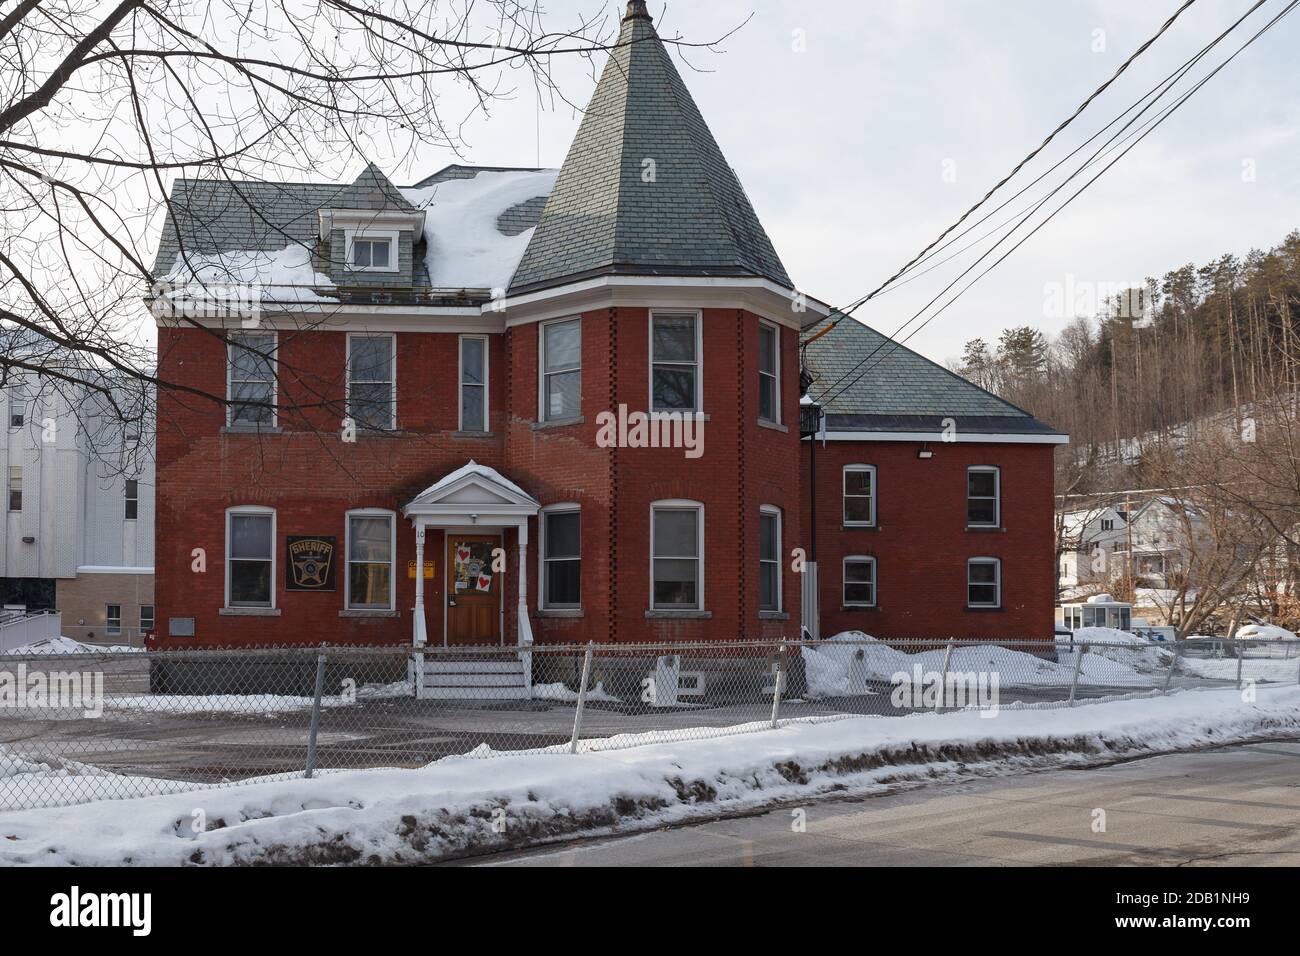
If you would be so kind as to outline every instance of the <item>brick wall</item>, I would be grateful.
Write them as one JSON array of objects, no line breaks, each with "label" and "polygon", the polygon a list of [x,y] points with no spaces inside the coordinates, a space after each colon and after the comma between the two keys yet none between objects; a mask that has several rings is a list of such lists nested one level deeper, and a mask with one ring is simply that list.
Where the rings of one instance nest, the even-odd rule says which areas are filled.
[{"label": "brick wall", "polygon": [[[1053,508],[1053,445],[1030,444],[930,443],[933,459],[918,459],[919,442],[830,442],[817,444],[817,552],[821,583],[821,628],[823,636],[854,628],[881,637],[990,637],[1044,639],[1051,638],[1055,595]],[[1001,527],[996,530],[966,530],[966,468],[975,465],[997,465],[1001,470]],[[842,468],[848,464],[873,464],[877,470],[877,526],[871,530],[843,526]],[[1002,561],[1002,607],[996,611],[966,608],[966,560],[978,556],[996,557]],[[843,608],[842,559],[850,555],[875,556],[877,564],[877,608]],[[804,442],[801,461],[805,483],[810,481],[811,443]]]},{"label": "brick wall", "polygon": [[[736,309],[703,311],[704,455],[688,460],[680,448],[597,448],[598,415],[619,405],[643,412],[649,397],[648,310],[616,307],[583,314],[583,419],[559,426],[537,425],[538,325],[523,325],[489,337],[489,435],[458,434],[457,335],[401,332],[397,337],[397,435],[341,441],[346,335],[335,331],[281,332],[279,342],[281,402],[294,407],[281,415],[278,434],[230,433],[220,404],[169,389],[158,397],[156,570],[159,631],[166,638],[168,617],[195,618],[196,637],[170,640],[179,645],[410,641],[414,587],[405,566],[414,556],[414,532],[399,510],[419,491],[472,458],[501,471],[545,504],[576,502],[582,506],[583,614],[579,617],[538,614],[537,521],[529,525],[528,589],[534,634],[539,641],[631,641],[796,635],[799,627],[798,581],[787,556],[800,539],[797,405],[797,337],[782,328],[782,430],[758,426],[757,316]],[[339,564],[336,593],[288,592],[283,588],[286,535],[334,535],[343,558],[345,511],[364,507],[397,511],[397,612],[392,617],[342,618],[345,565]],[[648,619],[650,502],[667,498],[691,499],[705,504],[705,620]],[[225,510],[242,504],[276,508],[276,599],[278,616],[224,616]],[[225,346],[203,329],[159,329],[162,377],[225,395]],[[760,620],[758,609],[758,508],[766,503],[783,509],[782,590],[785,619]],[[431,644],[442,641],[445,548],[439,531],[426,540],[426,557],[437,562],[435,580],[426,583],[426,616]],[[513,531],[505,535],[509,569],[502,583],[506,642],[515,641],[516,541]],[[196,548],[203,552],[205,571],[194,571]]]}]

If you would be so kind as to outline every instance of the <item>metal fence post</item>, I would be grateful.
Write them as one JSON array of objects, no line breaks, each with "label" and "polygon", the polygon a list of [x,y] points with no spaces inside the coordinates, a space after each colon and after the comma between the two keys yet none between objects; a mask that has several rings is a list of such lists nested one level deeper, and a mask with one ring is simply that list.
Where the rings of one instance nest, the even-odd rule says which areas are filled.
[{"label": "metal fence post", "polygon": [[1073,707],[1075,703],[1077,687],[1084,657],[1088,650],[1088,644],[1083,644],[1079,648],[1073,673],[1069,696],[1069,706]]},{"label": "metal fence post", "polygon": [[589,641],[585,651],[581,675],[580,684],[576,705],[574,723],[570,745],[569,752],[576,753],[581,729],[594,646],[594,642]]},{"label": "metal fence post", "polygon": [[780,706],[785,678],[787,646],[784,642],[780,646],[777,657],[771,716],[771,729],[777,729],[778,725]]},{"label": "metal fence post", "polygon": [[310,722],[305,773],[305,778],[312,778],[316,762],[317,740],[319,727],[326,660],[326,654],[322,652],[317,656],[313,701]]},{"label": "metal fence post", "polygon": [[947,676],[949,671],[951,656],[954,649],[954,641],[950,640],[946,647],[942,665],[939,708],[947,707]]},{"label": "metal fence post", "polygon": [[1175,639],[1174,650],[1171,659],[1170,667],[1165,679],[1162,692],[1168,692],[1173,674],[1174,674],[1181,652],[1181,643]]},{"label": "metal fence post", "polygon": [[1239,644],[1234,644],[1234,649],[1237,654],[1238,660],[1236,680],[1236,686],[1239,691],[1242,685],[1242,678],[1244,658],[1244,647]]}]

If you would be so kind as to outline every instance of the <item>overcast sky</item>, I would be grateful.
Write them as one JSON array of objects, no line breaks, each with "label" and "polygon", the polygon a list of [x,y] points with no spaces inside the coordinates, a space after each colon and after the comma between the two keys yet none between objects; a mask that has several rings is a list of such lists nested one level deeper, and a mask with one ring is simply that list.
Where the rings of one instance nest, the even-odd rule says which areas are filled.
[{"label": "overcast sky", "polygon": [[[720,0],[668,4],[650,0],[661,34],[709,40],[752,18],[715,53],[694,50],[679,68],[796,282],[811,295],[838,305],[861,295],[892,274],[986,191],[1119,66],[1180,4],[1174,0]],[[1055,332],[1067,319],[1045,307],[1050,283],[1123,283],[1222,254],[1270,246],[1300,225],[1300,72],[1295,69],[1300,23],[1298,11],[1250,47],[1023,247],[907,343],[939,361],[949,358],[972,336],[993,339],[1006,325],[1029,324]],[[1062,135],[1064,145],[1012,183],[1013,191],[1108,122],[1251,6],[1249,0],[1200,0]],[[469,162],[534,165],[560,165],[580,118],[567,106],[537,110],[531,89],[520,88],[518,98],[468,127]],[[985,246],[867,305],[858,316],[892,334]],[[1271,0],[1217,49],[1192,81],[1230,54],[1285,3]],[[584,105],[594,82],[573,61],[556,70],[568,97]],[[550,0],[545,5],[555,27],[602,6],[576,0]],[[426,154],[393,177],[413,180],[455,158]]]}]

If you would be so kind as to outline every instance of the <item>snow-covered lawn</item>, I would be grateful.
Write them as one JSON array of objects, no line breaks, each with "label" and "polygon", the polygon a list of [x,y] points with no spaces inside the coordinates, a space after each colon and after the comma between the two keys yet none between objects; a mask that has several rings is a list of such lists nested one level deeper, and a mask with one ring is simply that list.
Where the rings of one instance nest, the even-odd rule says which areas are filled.
[{"label": "snow-covered lawn", "polygon": [[[864,793],[948,778],[1087,764],[1261,737],[1300,735],[1300,687],[1267,687],[1251,702],[1233,689],[1203,690],[1061,708],[1012,704],[990,719],[973,712],[797,721],[769,730],[688,741],[647,734],[643,746],[610,751],[589,740],[576,756],[561,752],[444,759],[417,770],[385,769],[326,773],[313,780],[278,779],[241,786],[64,807],[0,813],[0,864],[181,864],[416,862],[585,834],[624,832],[836,791]],[[41,768],[29,763],[8,767],[8,774],[40,776]]]},{"label": "snow-covered lawn", "polygon": [[[943,646],[911,653],[894,648],[860,631],[847,631],[831,637],[819,647],[804,647],[807,680],[810,697],[819,698],[871,693],[868,682],[891,683],[895,674],[912,674],[919,664],[923,672],[942,673],[945,653]],[[1168,651],[1132,634],[1105,628],[1087,628],[1076,632],[1078,643],[1091,643],[1079,674],[1080,687],[1152,687],[1153,675],[1167,667]],[[1069,687],[1073,678],[1074,656],[1058,661],[1020,650],[985,644],[977,645],[955,645],[948,664],[949,673],[997,673],[1001,687]],[[1044,641],[1043,654],[1051,655],[1054,649]]]}]

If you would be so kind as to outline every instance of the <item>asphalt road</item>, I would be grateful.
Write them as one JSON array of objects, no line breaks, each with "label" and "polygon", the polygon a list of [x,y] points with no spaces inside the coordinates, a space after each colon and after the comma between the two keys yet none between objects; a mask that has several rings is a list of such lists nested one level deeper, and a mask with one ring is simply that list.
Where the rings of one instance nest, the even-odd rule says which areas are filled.
[{"label": "asphalt road", "polygon": [[[759,814],[617,838],[492,856],[472,861],[475,865],[546,866],[1057,865],[1300,865],[1300,740],[1239,745],[1217,750],[1144,759],[1090,770],[1046,772],[927,787],[903,793],[852,800],[824,800]],[[795,827],[799,810],[807,826],[802,833]]]}]

